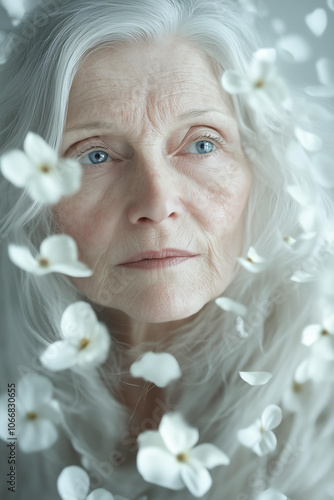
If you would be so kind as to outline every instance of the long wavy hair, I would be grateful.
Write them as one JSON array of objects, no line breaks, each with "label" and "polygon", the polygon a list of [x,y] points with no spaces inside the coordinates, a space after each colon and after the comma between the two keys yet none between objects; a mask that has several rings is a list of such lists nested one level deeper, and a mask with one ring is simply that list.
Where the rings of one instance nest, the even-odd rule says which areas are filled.
[{"label": "long wavy hair", "polygon": [[[269,113],[254,113],[243,95],[232,96],[243,147],[253,170],[253,183],[246,215],[243,254],[252,246],[273,264],[261,273],[253,274],[236,264],[232,282],[223,295],[242,303],[248,308],[243,327],[247,334],[239,334],[234,313],[223,311],[211,300],[190,324],[174,330],[165,338],[141,346],[143,350],[168,351],[178,359],[183,376],[165,390],[165,400],[156,399],[159,412],[177,409],[200,431],[201,441],[214,443],[223,449],[231,459],[231,466],[212,470],[214,485],[205,497],[214,500],[248,500],[267,487],[275,487],[295,499],[324,500],[323,492],[334,458],[328,439],[333,433],[333,419],[323,417],[329,394],[329,385],[323,384],[308,416],[285,414],[277,434],[279,443],[275,454],[260,459],[238,443],[235,433],[253,422],[269,403],[279,404],[298,364],[305,357],[306,349],[300,344],[302,327],[321,320],[318,306],[319,280],[302,283],[290,280],[295,271],[319,269],[329,261],[328,253],[322,251],[323,228],[334,218],[333,193],[316,183],[310,168],[297,168],[286,151],[296,123],[291,113],[277,106]],[[85,372],[48,373],[40,364],[39,357],[45,347],[59,338],[60,319],[66,307],[77,300],[86,300],[66,276],[55,274],[39,277],[24,272],[8,260],[7,243],[21,244],[36,252],[42,240],[58,231],[50,208],[32,201],[25,191],[19,189],[0,178],[1,227],[1,269],[3,294],[1,300],[2,341],[8,354],[1,364],[2,380],[15,381],[26,372],[35,371],[51,377],[63,412],[63,441],[69,438],[74,450],[65,444],[34,457],[47,487],[47,499],[58,498],[55,487],[57,474],[64,466],[82,462],[90,471],[92,484],[133,499],[145,493],[151,499],[192,499],[189,493],[168,490],[143,482],[135,467],[135,433],[128,432],[132,421],[126,408],[116,397],[123,375],[127,375],[125,359],[129,350],[116,331],[110,331],[113,341],[109,360],[97,371]],[[122,43],[129,45],[172,37],[190,42],[204,51],[214,64],[219,79],[226,69],[234,69],[244,74],[248,72],[253,52],[262,44],[249,20],[233,0],[52,0],[32,10],[11,33],[9,60],[0,67],[0,153],[22,147],[28,130],[39,134],[59,152],[66,119],[71,84],[78,69],[92,51]],[[301,207],[286,189],[292,185],[311,191],[316,203],[320,223],[315,230],[319,235],[294,251],[283,244],[283,235],[298,237],[304,232],[300,224]],[[262,371],[272,372],[273,380],[263,387],[250,387],[239,378],[239,371]],[[319,123],[314,130],[323,138],[325,155],[331,138],[328,123]],[[158,422],[141,422],[140,432],[154,427]],[[103,307],[92,303],[98,316],[103,316]]]}]

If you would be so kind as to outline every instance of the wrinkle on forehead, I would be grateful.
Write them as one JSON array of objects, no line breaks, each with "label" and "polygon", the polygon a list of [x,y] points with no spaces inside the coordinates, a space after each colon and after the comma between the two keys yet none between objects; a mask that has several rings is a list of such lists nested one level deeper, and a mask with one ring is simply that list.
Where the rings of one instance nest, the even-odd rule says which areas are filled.
[{"label": "wrinkle on forehead", "polygon": [[197,107],[207,103],[212,105],[219,99],[218,106],[234,117],[233,106],[230,96],[223,90],[212,62],[205,52],[188,42],[173,39],[156,42],[143,42],[139,45],[130,44],[112,47],[102,48],[89,55],[75,76],[70,95],[67,123],[68,128],[82,120],[101,120],[101,115],[112,120],[116,115],[117,119],[131,128],[143,118],[145,113],[152,123],[164,121],[169,117]]}]

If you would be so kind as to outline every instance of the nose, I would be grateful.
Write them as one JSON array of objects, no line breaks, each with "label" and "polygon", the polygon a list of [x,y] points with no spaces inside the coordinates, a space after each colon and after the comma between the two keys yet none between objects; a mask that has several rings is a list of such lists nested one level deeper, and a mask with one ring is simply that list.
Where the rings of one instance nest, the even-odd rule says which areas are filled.
[{"label": "nose", "polygon": [[166,161],[160,157],[154,160],[151,156],[149,160],[142,158],[136,162],[136,174],[131,180],[132,185],[130,190],[131,194],[131,202],[128,211],[128,219],[130,223],[138,225],[147,224],[158,224],[169,218],[176,218],[182,213],[183,207],[179,195],[176,173],[172,171],[173,166],[165,165]]}]

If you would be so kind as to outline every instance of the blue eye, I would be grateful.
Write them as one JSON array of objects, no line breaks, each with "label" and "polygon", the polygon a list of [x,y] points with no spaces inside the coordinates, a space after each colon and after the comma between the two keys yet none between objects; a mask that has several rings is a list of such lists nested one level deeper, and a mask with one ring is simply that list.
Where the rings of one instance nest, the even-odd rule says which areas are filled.
[{"label": "blue eye", "polygon": [[108,154],[106,152],[102,151],[94,151],[86,155],[93,164],[98,164],[106,162],[108,158]]},{"label": "blue eye", "polygon": [[197,152],[203,154],[211,153],[212,152],[214,148],[214,144],[210,141],[204,140],[200,140],[202,141],[198,141],[195,143]]}]

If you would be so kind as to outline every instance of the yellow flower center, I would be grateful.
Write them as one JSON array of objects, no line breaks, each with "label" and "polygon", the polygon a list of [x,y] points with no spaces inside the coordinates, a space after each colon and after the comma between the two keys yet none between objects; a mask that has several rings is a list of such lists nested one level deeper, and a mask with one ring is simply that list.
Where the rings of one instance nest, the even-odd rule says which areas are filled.
[{"label": "yellow flower center", "polygon": [[249,262],[253,262],[253,260],[249,257],[247,257],[247,259]]},{"label": "yellow flower center", "polygon": [[80,342],[79,350],[81,350],[85,349],[90,342],[90,340],[86,338],[83,338]]},{"label": "yellow flower center", "polygon": [[179,462],[184,463],[188,461],[188,455],[186,453],[182,452],[178,454],[177,455],[176,457]]},{"label": "yellow flower center", "polygon": [[254,87],[257,88],[263,88],[265,85],[265,81],[262,79],[257,80],[254,84]]},{"label": "yellow flower center", "polygon": [[49,266],[49,260],[47,258],[41,257],[40,259],[39,257],[38,263],[40,267],[45,268]]},{"label": "yellow flower center", "polygon": [[293,391],[298,393],[299,392],[301,391],[302,387],[302,385],[294,381],[293,384]]},{"label": "yellow flower center", "polygon": [[37,417],[37,413],[33,411],[29,412],[28,412],[26,416],[27,416],[27,419],[31,420],[35,420]]},{"label": "yellow flower center", "polygon": [[41,172],[47,174],[51,172],[51,168],[46,164],[41,164],[39,168]]},{"label": "yellow flower center", "polygon": [[328,335],[329,335],[329,331],[327,329],[323,329],[321,333],[321,335],[325,336]]}]

